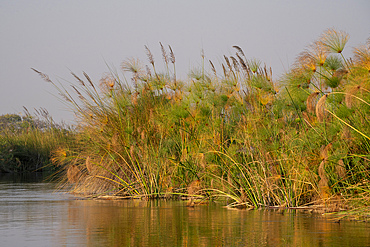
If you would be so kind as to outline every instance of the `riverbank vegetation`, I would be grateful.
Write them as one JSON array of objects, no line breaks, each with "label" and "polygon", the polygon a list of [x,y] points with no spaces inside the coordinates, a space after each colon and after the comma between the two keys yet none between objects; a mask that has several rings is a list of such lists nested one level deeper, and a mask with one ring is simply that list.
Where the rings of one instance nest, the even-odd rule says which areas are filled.
[{"label": "riverbank vegetation", "polygon": [[0,172],[13,173],[39,172],[52,173],[58,170],[51,162],[51,152],[58,147],[69,140],[72,132],[69,127],[55,123],[47,111],[48,110],[42,108],[36,111],[36,115],[31,115],[25,107],[25,115],[11,114],[7,114],[0,116]]},{"label": "riverbank vegetation", "polygon": [[232,56],[224,56],[224,62],[217,67],[202,54],[202,68],[192,70],[187,81],[179,80],[176,76],[176,60],[172,47],[160,45],[163,57],[164,72],[158,71],[156,62],[149,48],[145,47],[149,62],[145,67],[136,58],[123,61],[120,72],[112,69],[96,85],[85,72],[82,77],[72,73],[76,82],[70,90],[51,80],[46,74],[34,69],[42,78],[56,87],[62,97],[75,111],[78,122],[73,146],[61,146],[52,152],[53,163],[64,168],[66,180],[73,184],[72,192],[88,196],[112,195],[127,198],[143,197],[148,198],[175,197],[191,194],[194,198],[225,199],[230,207],[300,207],[323,205],[335,211],[358,205],[369,206],[370,190],[369,176],[370,168],[370,40],[364,45],[353,49],[353,56],[348,58],[342,55],[349,37],[345,32],[329,29],[297,56],[295,63],[279,80],[273,80],[272,70],[257,59],[251,58],[239,46],[234,46],[235,52]]}]

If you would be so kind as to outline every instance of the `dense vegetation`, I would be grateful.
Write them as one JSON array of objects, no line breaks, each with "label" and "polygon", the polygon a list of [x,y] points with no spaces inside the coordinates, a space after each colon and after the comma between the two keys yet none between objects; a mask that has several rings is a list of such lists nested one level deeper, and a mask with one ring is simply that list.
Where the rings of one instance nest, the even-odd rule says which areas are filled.
[{"label": "dense vegetation", "polygon": [[45,73],[35,70],[42,78],[56,87],[78,116],[78,126],[72,143],[60,145],[52,153],[52,160],[54,164],[64,168],[66,179],[74,185],[73,192],[93,196],[108,195],[155,198],[191,194],[211,199],[227,198],[230,206],[243,207],[277,206],[296,207],[324,204],[335,210],[355,205],[368,205],[370,196],[369,174],[370,170],[370,38],[367,44],[353,49],[353,58],[345,58],[342,52],[348,40],[348,33],[329,29],[298,56],[291,69],[276,82],[272,78],[272,70],[263,65],[258,59],[248,58],[240,47],[234,46],[236,54],[232,56],[224,56],[225,61],[219,72],[210,60],[210,71],[206,71],[206,60],[202,55],[203,66],[198,70],[191,71],[187,82],[176,79],[175,57],[170,45],[167,49],[161,44],[165,71],[158,73],[152,52],[146,47],[149,63],[145,68],[137,59],[129,59],[122,63],[123,75],[113,70],[102,78],[99,85],[95,85],[85,72],[83,78],[72,73],[77,83],[69,90],[51,80]]},{"label": "dense vegetation", "polygon": [[8,114],[0,116],[0,172],[8,172],[15,173],[32,172],[36,171],[49,173],[58,170],[51,164],[51,152],[58,147],[68,139],[70,139],[68,133],[72,132],[68,128],[54,123],[48,112],[44,109],[36,110],[36,116],[31,116],[26,108],[25,110],[26,116],[14,114]]}]

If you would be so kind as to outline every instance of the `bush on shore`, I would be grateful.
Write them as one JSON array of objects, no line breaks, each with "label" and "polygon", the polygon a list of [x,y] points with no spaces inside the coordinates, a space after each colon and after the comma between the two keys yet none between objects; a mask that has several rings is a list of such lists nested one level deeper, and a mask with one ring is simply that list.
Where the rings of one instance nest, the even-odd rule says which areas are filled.
[{"label": "bush on shore", "polygon": [[67,127],[58,125],[54,123],[48,112],[44,109],[37,110],[37,116],[31,116],[26,109],[26,115],[24,116],[13,114],[7,114],[0,116],[0,172],[16,173],[31,172],[52,172],[58,170],[51,164],[51,151],[64,144],[68,138],[68,136],[71,132]]}]

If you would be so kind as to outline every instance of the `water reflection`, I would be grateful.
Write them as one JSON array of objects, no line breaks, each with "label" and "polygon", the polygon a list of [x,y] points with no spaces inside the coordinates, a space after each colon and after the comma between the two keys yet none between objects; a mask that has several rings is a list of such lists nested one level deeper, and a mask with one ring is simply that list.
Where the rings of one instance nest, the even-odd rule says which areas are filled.
[{"label": "water reflection", "polygon": [[80,225],[79,229],[84,227],[86,234],[86,244],[93,246],[103,245],[116,246],[365,246],[369,244],[370,236],[368,225],[359,223],[347,222],[339,224],[314,216],[298,212],[257,210],[258,211],[241,211],[227,210],[216,205],[203,206],[194,208],[188,208],[181,202],[115,201],[70,201],[69,206],[68,222],[72,225]]},{"label": "water reflection", "polygon": [[8,181],[0,183],[0,246],[154,246],[370,246],[370,229],[368,224],[352,222],[333,223],[324,218],[296,211],[274,211],[264,210],[242,211],[228,210],[217,205],[213,204],[191,208],[186,207],[184,202],[174,201],[146,201],[142,200],[112,201],[77,200],[67,194],[61,192],[53,193],[55,185],[50,183],[18,183]]}]

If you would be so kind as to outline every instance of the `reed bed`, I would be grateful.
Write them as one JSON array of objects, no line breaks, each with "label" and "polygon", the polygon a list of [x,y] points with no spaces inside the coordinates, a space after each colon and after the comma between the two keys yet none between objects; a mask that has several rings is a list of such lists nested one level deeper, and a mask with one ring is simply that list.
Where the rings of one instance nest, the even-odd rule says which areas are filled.
[{"label": "reed bed", "polygon": [[241,47],[235,46],[235,54],[224,57],[224,63],[216,66],[202,55],[203,66],[190,72],[186,82],[176,78],[175,56],[171,47],[160,46],[163,56],[164,72],[158,72],[154,58],[150,50],[145,46],[149,62],[145,67],[136,58],[123,61],[120,72],[112,69],[96,85],[85,72],[80,76],[72,74],[76,82],[70,90],[54,82],[45,74],[34,69],[42,78],[56,87],[64,100],[69,103],[78,118],[78,127],[73,147],[66,150],[62,148],[54,150],[52,159],[54,163],[65,168],[65,180],[73,185],[72,192],[92,197],[113,196],[124,198],[174,198],[187,197],[226,201],[229,207],[303,207],[322,205],[333,211],[345,209],[356,204],[369,205],[370,119],[370,41],[365,45],[355,49],[353,58],[345,58],[342,52],[349,38],[346,32],[329,29],[299,55],[290,70],[278,80],[273,80],[272,70],[257,59],[247,57]]}]

